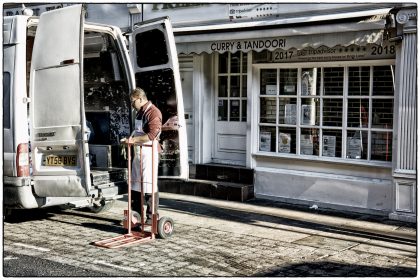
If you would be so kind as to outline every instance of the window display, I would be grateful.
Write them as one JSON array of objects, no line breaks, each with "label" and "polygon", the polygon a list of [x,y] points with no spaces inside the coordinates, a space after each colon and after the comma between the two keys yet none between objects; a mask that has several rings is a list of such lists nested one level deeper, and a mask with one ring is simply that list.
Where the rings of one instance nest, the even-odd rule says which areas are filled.
[{"label": "window display", "polygon": [[300,145],[298,152],[301,155],[334,158],[343,158],[357,160],[392,161],[391,147],[392,143],[394,100],[393,89],[394,65],[388,65],[326,67],[320,67],[264,69],[260,69],[260,110],[259,123],[261,132],[266,132],[269,124],[270,136],[261,133],[265,138],[265,144],[260,147],[275,153],[280,154],[296,153],[296,144]]}]

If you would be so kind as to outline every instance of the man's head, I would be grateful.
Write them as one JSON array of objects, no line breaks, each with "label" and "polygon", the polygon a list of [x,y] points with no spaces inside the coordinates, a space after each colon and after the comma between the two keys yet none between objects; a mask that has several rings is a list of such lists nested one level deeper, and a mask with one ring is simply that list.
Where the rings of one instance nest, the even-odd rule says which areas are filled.
[{"label": "man's head", "polygon": [[131,106],[137,110],[138,111],[139,111],[141,107],[147,103],[148,101],[146,94],[143,89],[139,88],[135,88],[130,95]]}]

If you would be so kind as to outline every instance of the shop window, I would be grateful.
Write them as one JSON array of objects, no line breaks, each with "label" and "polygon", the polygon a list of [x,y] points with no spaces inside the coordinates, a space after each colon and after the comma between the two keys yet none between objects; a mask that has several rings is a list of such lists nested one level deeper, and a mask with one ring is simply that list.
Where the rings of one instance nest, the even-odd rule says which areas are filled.
[{"label": "shop window", "polygon": [[217,97],[218,101],[218,121],[239,122],[246,122],[247,118],[247,54],[239,52],[233,53],[235,54],[227,53],[218,55],[218,71],[217,75],[218,89]]},{"label": "shop window", "polygon": [[293,154],[312,157],[325,158],[340,158],[352,160],[392,161],[392,141],[394,97],[394,66],[390,65],[371,66],[325,67],[320,66],[315,68],[296,68],[260,69],[259,122],[259,151],[277,154]]}]

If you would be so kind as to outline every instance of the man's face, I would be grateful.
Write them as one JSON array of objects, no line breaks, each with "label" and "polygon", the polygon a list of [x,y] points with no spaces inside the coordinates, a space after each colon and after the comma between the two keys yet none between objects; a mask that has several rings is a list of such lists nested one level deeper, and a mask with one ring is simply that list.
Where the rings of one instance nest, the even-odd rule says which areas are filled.
[{"label": "man's face", "polygon": [[131,104],[131,106],[138,111],[139,111],[142,105],[142,100],[141,98],[132,97],[130,98]]}]

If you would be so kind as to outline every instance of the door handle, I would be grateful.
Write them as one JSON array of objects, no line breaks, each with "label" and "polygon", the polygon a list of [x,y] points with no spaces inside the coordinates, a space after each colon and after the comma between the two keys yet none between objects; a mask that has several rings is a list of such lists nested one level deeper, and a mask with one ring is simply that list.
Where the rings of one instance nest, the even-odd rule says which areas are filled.
[{"label": "door handle", "polygon": [[53,149],[52,148],[51,146],[47,146],[46,148],[48,151]]},{"label": "door handle", "polygon": [[69,146],[63,146],[64,151],[65,150],[68,150],[69,148]]}]

